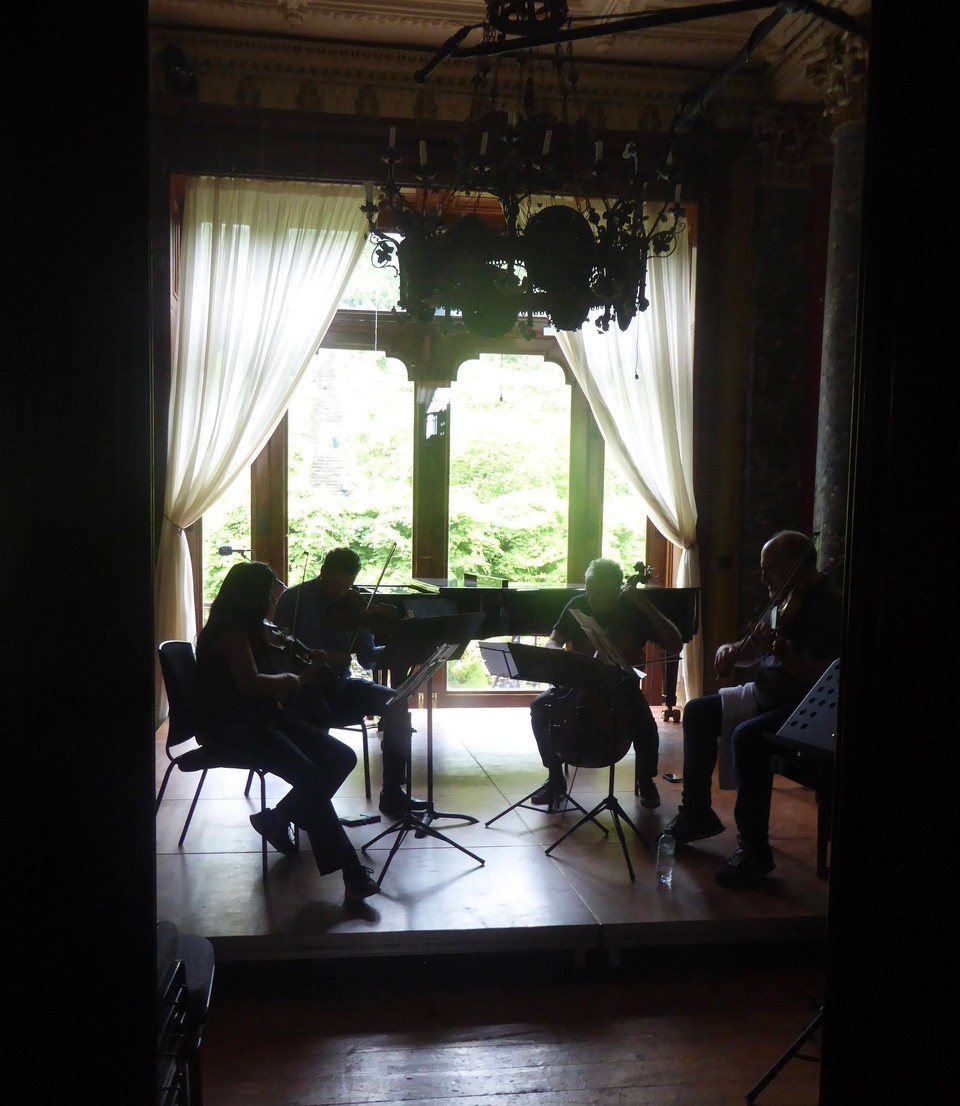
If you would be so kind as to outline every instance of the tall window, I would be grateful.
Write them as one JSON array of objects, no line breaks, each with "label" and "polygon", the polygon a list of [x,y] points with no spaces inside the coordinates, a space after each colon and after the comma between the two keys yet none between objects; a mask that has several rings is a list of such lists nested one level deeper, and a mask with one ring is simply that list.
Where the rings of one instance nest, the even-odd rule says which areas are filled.
[{"label": "tall window", "polygon": [[507,579],[513,582],[562,582],[566,580],[570,401],[562,370],[539,357],[484,355],[461,366],[452,389],[450,440],[450,575],[461,580],[464,572]]},{"label": "tall window", "polygon": [[625,577],[633,573],[635,564],[639,561],[646,561],[646,514],[644,505],[637,494],[628,484],[614,461],[606,453],[605,460],[603,506],[603,532],[602,545],[603,555],[617,561],[622,567]]},{"label": "tall window", "polygon": [[288,409],[288,553],[292,582],[298,582],[304,568],[313,576],[326,550],[343,544],[352,548],[362,557],[364,581],[376,578],[395,544],[383,582],[405,582],[411,578],[412,416],[412,387],[402,364],[373,351],[320,350],[299,386]]},{"label": "tall window", "polygon": [[[214,505],[206,512],[201,521],[201,593],[203,609],[201,616],[201,625],[228,569],[241,558],[256,559],[256,550],[251,550],[250,509],[250,471],[243,471]],[[248,551],[244,553],[227,553],[226,549],[238,549]]]}]

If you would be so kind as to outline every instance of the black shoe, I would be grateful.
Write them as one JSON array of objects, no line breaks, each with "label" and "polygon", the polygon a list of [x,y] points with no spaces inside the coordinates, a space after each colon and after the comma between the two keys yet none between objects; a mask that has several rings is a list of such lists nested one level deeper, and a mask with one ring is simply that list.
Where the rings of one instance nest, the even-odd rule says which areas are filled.
[{"label": "black shoe", "polygon": [[525,801],[534,806],[543,806],[553,810],[561,799],[566,799],[566,792],[563,780],[555,781],[549,778]]},{"label": "black shoe", "polygon": [[659,807],[661,802],[659,791],[653,778],[639,779],[637,783],[641,806],[651,809]]},{"label": "black shoe", "polygon": [[728,858],[724,866],[715,873],[715,879],[720,886],[728,888],[742,888],[751,886],[759,882],[775,868],[772,852],[768,846],[756,849],[746,849],[741,845]]},{"label": "black shoe", "polygon": [[250,816],[250,822],[254,829],[277,851],[286,856],[292,856],[297,854],[298,850],[293,834],[293,827],[277,814],[276,809],[268,808]]},{"label": "black shoe", "polygon": [[718,835],[724,831],[725,827],[713,810],[709,809],[703,814],[691,815],[681,807],[674,819],[669,823],[668,828],[678,844],[684,844]]},{"label": "black shoe", "polygon": [[409,798],[402,788],[381,790],[379,801],[379,810],[388,817],[398,820],[402,819],[409,811],[422,812],[427,810],[429,806],[427,801],[414,798]]},{"label": "black shoe", "polygon": [[532,805],[550,807],[555,794],[555,789],[548,778],[535,792],[533,792],[526,801]]},{"label": "black shoe", "polygon": [[346,901],[355,901],[365,899],[380,892],[380,886],[372,877],[372,868],[366,866],[359,865],[343,872]]}]

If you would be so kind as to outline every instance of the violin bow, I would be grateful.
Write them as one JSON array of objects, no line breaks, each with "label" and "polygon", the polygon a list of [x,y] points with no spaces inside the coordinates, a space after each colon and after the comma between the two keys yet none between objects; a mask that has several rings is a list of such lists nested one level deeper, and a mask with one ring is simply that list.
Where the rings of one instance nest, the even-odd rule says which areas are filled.
[{"label": "violin bow", "polygon": [[[294,645],[293,644],[296,640],[296,628],[298,619],[301,590],[298,588],[295,598],[293,625],[291,628],[291,636],[292,642],[290,646],[290,659],[292,659]],[[301,588],[305,580],[306,572],[310,557],[309,551],[304,553],[304,561],[300,584]]]},{"label": "violin bow", "polygon": [[[365,604],[363,613],[367,614],[378,591],[388,566],[397,547],[397,543],[393,542],[389,550],[377,581]],[[359,620],[357,625],[354,629],[347,652],[352,655],[361,624]]]}]

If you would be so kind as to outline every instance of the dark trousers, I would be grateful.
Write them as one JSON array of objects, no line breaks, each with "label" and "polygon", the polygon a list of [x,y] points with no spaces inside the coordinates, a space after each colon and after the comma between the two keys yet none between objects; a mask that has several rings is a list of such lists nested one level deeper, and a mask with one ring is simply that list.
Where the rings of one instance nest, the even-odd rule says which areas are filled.
[{"label": "dark trousers", "polygon": [[[556,785],[562,783],[562,759],[554,753],[551,729],[551,716],[567,715],[570,698],[577,698],[577,692],[572,689],[552,688],[537,696],[530,704],[531,725],[544,767],[548,770],[549,777]],[[633,731],[633,744],[637,760],[636,774],[638,779],[650,778],[657,774],[659,751],[659,731],[648,704],[639,686],[628,690],[626,701],[619,702],[620,707],[629,712],[629,724]]]},{"label": "dark trousers", "polygon": [[236,723],[224,735],[206,735],[203,746],[223,751],[230,758],[264,769],[289,783],[292,788],[275,807],[281,816],[307,832],[318,871],[323,875],[356,863],[356,853],[339,820],[331,799],[358,762],[356,753],[347,745],[288,711],[278,709],[266,718],[248,720],[246,724]]},{"label": "dark trousers", "polygon": [[[731,737],[737,783],[735,818],[741,842],[751,846],[767,845],[772,787],[771,749],[765,735],[779,729],[795,708],[791,704],[763,712],[737,726]],[[712,804],[712,776],[717,763],[719,738],[722,720],[722,701],[719,694],[692,699],[684,708],[682,722],[684,756],[682,805],[685,812],[694,818],[708,811]]]},{"label": "dark trousers", "polygon": [[363,679],[347,678],[338,680],[333,685],[311,684],[288,701],[290,711],[316,725],[336,727],[357,725],[367,716],[379,716],[382,722],[383,790],[389,790],[404,786],[412,727],[406,703],[401,702],[389,708],[384,705],[393,695],[392,688]]},{"label": "dark trousers", "polygon": [[384,703],[394,695],[392,688],[368,680],[350,678],[339,681],[336,688],[329,697],[332,726],[356,724],[367,715],[380,716],[382,725],[382,786],[384,790],[393,790],[405,784],[412,728],[406,701],[400,702],[388,708]]}]

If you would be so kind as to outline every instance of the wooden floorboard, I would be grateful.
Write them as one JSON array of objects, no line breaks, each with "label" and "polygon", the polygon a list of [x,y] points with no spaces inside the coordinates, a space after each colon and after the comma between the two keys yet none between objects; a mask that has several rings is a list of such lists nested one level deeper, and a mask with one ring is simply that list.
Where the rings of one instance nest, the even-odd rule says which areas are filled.
[{"label": "wooden floorboard", "polygon": [[[158,912],[181,930],[210,937],[217,959],[213,998],[201,1051],[205,1106],[741,1106],[746,1094],[810,1023],[821,996],[827,884],[815,875],[816,810],[812,794],[787,780],[776,780],[771,827],[777,870],[759,889],[737,892],[718,888],[712,874],[735,844],[731,792],[717,792],[715,807],[728,828],[721,836],[680,850],[672,890],[658,889],[649,847],[676,812],[680,786],[660,779],[662,807],[644,811],[632,794],[632,755],[618,767],[616,795],[646,841],[627,841],[637,880],[631,883],[618,840],[586,825],[547,857],[544,851],[576,818],[520,808],[488,827],[483,824],[537,786],[543,779],[524,709],[434,711],[435,807],[478,817],[477,824],[438,820],[436,828],[485,860],[482,867],[447,842],[407,836],[390,865],[380,894],[356,909],[346,909],[338,876],[319,877],[307,852],[293,860],[271,853],[269,881],[261,883],[259,843],[247,820],[256,803],[243,798],[244,773],[211,772],[183,850],[176,843],[197,777],[174,775],[158,816]],[[759,1106],[816,1106],[820,1064],[793,1058],[758,1098]],[[372,741],[374,800],[366,800],[359,766],[336,798],[341,816],[373,813],[379,788],[379,753]],[[661,723],[661,771],[683,773],[679,725]],[[605,772],[580,772],[572,793],[589,809],[605,793]],[[414,711],[415,786],[423,793],[426,715]],[[393,838],[369,848],[369,864],[380,874]],[[359,847],[387,826],[348,830]],[[162,731],[158,736],[158,780],[165,764]],[[285,785],[269,780],[273,800]]]},{"label": "wooden floorboard", "polygon": [[[383,956],[563,949],[580,958],[599,949],[614,959],[630,947],[821,939],[825,923],[827,884],[815,875],[816,809],[812,793],[778,776],[774,793],[771,837],[778,868],[760,889],[737,892],[718,888],[712,875],[736,843],[732,792],[716,792],[716,808],[727,828],[723,835],[680,850],[672,890],[656,886],[651,846],[677,810],[681,786],[660,779],[662,807],[645,811],[632,792],[632,754],[617,767],[616,796],[643,838],[626,828],[627,846],[637,879],[632,882],[608,813],[601,816],[610,836],[588,823],[546,856],[544,850],[580,817],[519,807],[488,827],[484,824],[539,785],[543,777],[524,708],[434,710],[433,715],[435,809],[474,816],[476,824],[446,818],[432,823],[447,841],[407,834],[383,877],[382,893],[354,910],[345,908],[339,876],[319,877],[307,851],[292,860],[271,852],[268,884],[261,882],[259,840],[247,821],[257,803],[243,797],[244,772],[221,770],[209,774],[183,849],[176,842],[198,777],[174,772],[157,818],[158,912],[181,929],[210,937],[220,961],[235,959]],[[379,750],[372,744],[373,800],[366,800],[359,765],[338,794],[335,804],[343,817],[375,813],[379,782]],[[370,842],[390,824],[348,830],[379,876],[397,835]],[[587,810],[606,794],[607,770],[580,770],[571,792]],[[661,771],[682,774],[680,726],[661,722]],[[414,711],[415,790],[423,792],[427,712]],[[271,802],[284,793],[283,781],[268,778]],[[162,733],[158,735],[158,773],[164,766]],[[482,858],[482,867],[452,842]]]},{"label": "wooden floorboard", "polygon": [[[225,965],[202,1050],[206,1106],[254,1102],[271,1106],[347,1106],[377,1103],[535,1104],[632,1103],[714,1104],[739,1102],[813,1018],[822,986],[819,949],[808,943],[789,946],[768,944],[662,950],[655,960],[635,952],[616,968],[596,963],[577,968],[564,958],[540,953],[418,959]],[[818,1064],[794,1058],[761,1096],[764,1106],[812,1106],[817,1100]],[[803,1053],[816,1056],[816,1038]]]}]

